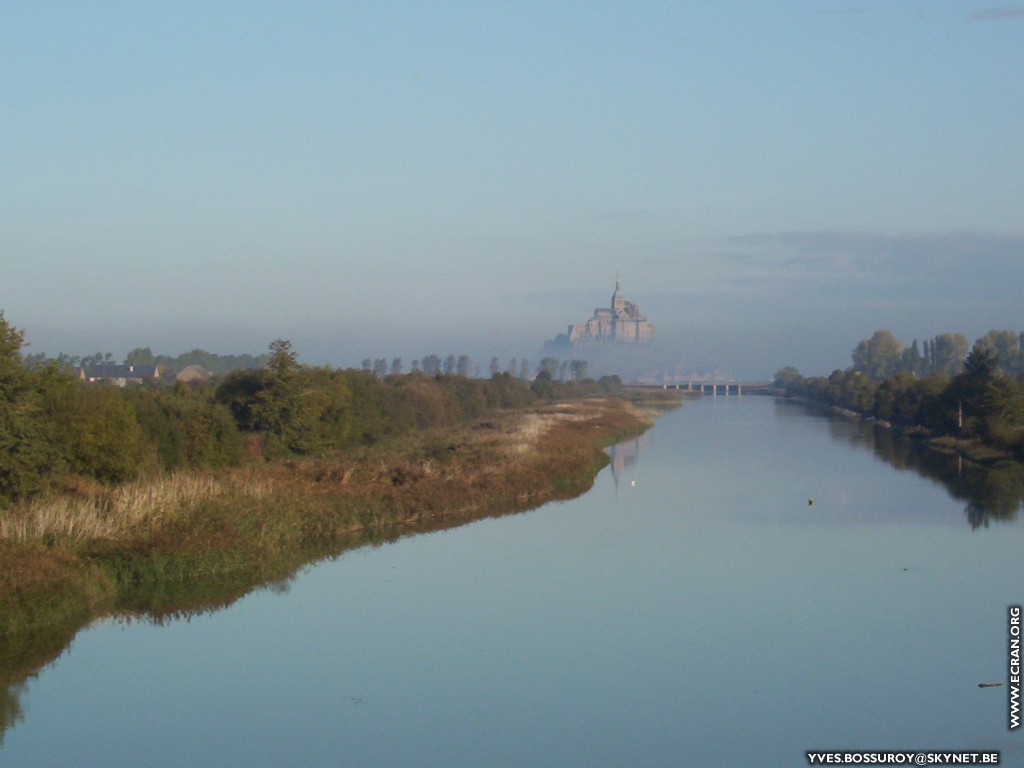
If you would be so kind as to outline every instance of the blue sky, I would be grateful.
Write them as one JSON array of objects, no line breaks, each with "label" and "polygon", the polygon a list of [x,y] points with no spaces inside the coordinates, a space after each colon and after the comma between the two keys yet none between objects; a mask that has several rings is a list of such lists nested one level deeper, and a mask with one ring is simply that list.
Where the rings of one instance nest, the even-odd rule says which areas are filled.
[{"label": "blue sky", "polygon": [[608,303],[617,272],[624,292],[656,324],[661,343],[691,369],[759,379],[790,363],[809,375],[847,366],[855,343],[886,327],[907,343],[949,331],[976,338],[991,329],[1024,329],[1024,3],[917,0],[894,2],[430,2],[0,3],[0,306],[9,322],[26,330],[31,352],[122,355],[139,345],[172,355],[198,346],[219,353],[262,352],[272,338],[289,338],[305,362],[357,367],[363,358],[457,354],[537,357],[543,342]]}]

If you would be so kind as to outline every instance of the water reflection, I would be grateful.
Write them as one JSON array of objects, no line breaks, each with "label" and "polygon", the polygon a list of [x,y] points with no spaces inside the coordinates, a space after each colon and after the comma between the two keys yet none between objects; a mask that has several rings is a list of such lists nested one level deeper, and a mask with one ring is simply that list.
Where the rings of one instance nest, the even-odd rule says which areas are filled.
[{"label": "water reflection", "polygon": [[[102,618],[129,624],[137,622],[160,626],[223,610],[258,589],[285,594],[295,578],[306,570],[363,547],[380,547],[410,536],[458,527],[474,520],[520,514],[526,511],[516,499],[501,501],[471,517],[429,517],[332,537],[323,541],[309,540],[303,550],[283,552],[278,557],[252,562],[225,572],[197,574],[185,572],[162,578],[150,572],[160,566],[146,561],[124,563],[114,568],[111,574],[119,590],[114,604]],[[88,612],[39,626],[33,631],[13,636],[0,636],[0,748],[4,740],[4,733],[24,720],[24,710],[20,701],[31,680],[66,651],[79,631],[98,618]],[[643,441],[632,440],[612,459],[619,471],[635,463]],[[579,494],[568,487],[559,497],[569,498]]]},{"label": "water reflection", "polygon": [[[753,453],[742,455],[754,457],[770,448],[770,440],[778,438],[778,431],[757,431],[752,427],[771,420],[771,407],[777,420],[791,420],[794,425],[820,439],[825,425],[829,442],[852,444],[858,449],[869,448],[873,455],[898,469],[911,470],[941,485],[953,498],[965,503],[964,513],[972,530],[988,526],[994,521],[1006,522],[1015,520],[1024,496],[1024,468],[1008,464],[987,469],[962,461],[959,457],[926,450],[918,443],[866,422],[834,417],[815,423],[808,419],[808,407],[778,400],[773,407],[770,401],[757,404],[756,419],[747,411],[730,411],[745,420],[725,423],[720,418],[723,414],[704,413],[708,419],[715,419],[728,439],[704,447],[694,438],[698,433],[690,421],[684,438],[689,442],[677,445],[656,430],[608,449],[611,471],[617,489],[620,482],[627,482],[642,455],[647,451],[645,471],[658,464],[666,450],[652,450],[654,437],[660,434],[658,447],[667,446],[667,451],[699,450],[725,454],[731,449],[750,447]],[[667,595],[677,595],[679,584],[702,583],[707,568],[714,571],[718,562],[738,564],[755,563],[761,556],[761,536],[770,529],[762,525],[752,537],[743,528],[727,530],[741,533],[737,543],[731,538],[726,545],[725,528],[703,527],[698,514],[676,516],[685,527],[678,529],[676,538],[668,534],[653,542],[639,537],[627,539],[609,522],[599,520],[591,529],[574,528],[571,540],[575,539],[579,530],[585,530],[587,546],[577,558],[584,562],[593,555],[593,543],[605,543],[601,537],[608,531],[608,551],[617,558],[622,557],[622,573],[627,575],[621,580],[638,599],[657,602],[677,599],[656,597],[658,590],[646,591],[658,574],[675,574],[674,568],[680,567],[679,578],[666,579],[672,586]],[[126,585],[135,582],[136,586],[130,589],[126,586],[119,597],[115,612],[122,620],[161,623],[220,609],[259,587],[277,592],[288,591],[292,576],[303,569],[302,563],[339,557],[342,552],[359,546],[384,544],[412,534],[459,525],[466,521],[430,520],[415,526],[399,526],[375,533],[376,538],[356,540],[335,545],[336,548],[302,554],[302,562],[256,563],[258,570],[233,574],[216,581],[205,578],[201,582],[181,581],[134,580],[131,574],[125,574],[123,580]],[[40,670],[62,654],[88,617],[79,617],[65,625],[54,625],[38,632],[34,637],[0,638],[0,749],[3,744],[4,732],[25,722],[26,699]],[[793,571],[788,567],[754,571],[766,575],[774,589],[773,595],[791,596],[802,608],[793,608],[788,615],[796,616],[815,613],[802,610],[803,604],[814,600],[815,591],[788,588],[801,585],[803,581],[787,582],[785,576]],[[732,591],[731,574],[740,572],[723,565],[716,578],[707,581],[715,586],[699,609],[693,608],[699,615],[714,615],[714,606],[748,593],[747,584]],[[801,545],[790,550],[784,549],[786,540],[807,531],[786,527],[774,545],[788,557],[821,551],[820,543],[832,541],[828,527],[807,526],[813,546]],[[706,473],[704,506],[697,500],[695,510],[716,509],[714,502],[722,495],[715,482],[724,478],[729,483],[735,474],[730,470],[716,470],[711,463],[699,465]],[[690,637],[690,630],[685,621],[676,625],[675,612],[666,612],[669,621],[662,635],[652,636],[643,641],[645,650],[663,643],[662,638]],[[862,603],[844,588],[835,593],[852,610],[867,609],[868,601]],[[633,574],[625,564],[631,548],[641,552],[646,565]],[[958,547],[966,537],[978,547],[1004,537],[971,536],[957,529]],[[531,562],[530,573],[536,549],[545,542],[541,539],[522,544],[523,562]],[[641,527],[656,526],[660,535],[669,516],[646,515]],[[676,557],[673,547],[677,541],[696,542],[686,557]],[[886,571],[875,571],[866,575],[857,570],[847,570],[859,578],[880,580],[886,578]],[[638,518],[622,514],[617,513],[608,520],[634,526]],[[795,442],[795,453],[785,455],[798,457],[806,448],[805,435],[801,434]],[[579,584],[596,582],[576,562]],[[644,492],[658,487],[654,472],[650,471],[650,483],[642,483]],[[927,582],[909,582],[900,588],[925,590]],[[779,627],[774,630],[776,637],[790,637],[790,627]],[[602,626],[599,616],[589,618],[591,631]],[[717,515],[714,520],[724,525],[730,521],[729,515]],[[751,480],[754,488],[767,477],[754,474]],[[409,604],[403,603],[394,616],[404,616]],[[906,539],[920,538],[915,530],[908,530]],[[702,648],[697,633],[690,638],[697,648]],[[522,571],[511,571],[516,578],[528,579]],[[812,634],[819,629],[819,624],[810,624],[807,628]],[[742,546],[745,542],[751,546],[749,559]],[[696,590],[692,600],[701,601],[701,590]],[[714,632],[714,622],[708,622],[708,628],[700,631]],[[620,621],[613,626],[633,626],[627,621]],[[562,574],[563,563],[559,562],[555,573]],[[562,616],[552,608],[549,615]],[[559,618],[557,626],[562,627],[566,623]],[[779,656],[786,656],[785,651],[775,651]],[[541,535],[548,536],[548,529],[543,529]],[[521,607],[525,612],[529,607],[524,603]],[[748,604],[747,609],[761,610]],[[844,529],[840,532],[845,536],[850,532]],[[690,479],[705,480],[695,475]],[[537,584],[548,583],[539,578]],[[538,641],[537,649],[545,644]]]},{"label": "water reflection", "polygon": [[641,453],[647,448],[651,433],[648,432],[609,447],[606,451],[610,457],[610,466],[616,490],[617,489],[626,469],[634,466],[637,462]]},{"label": "water reflection", "polygon": [[812,412],[827,417],[829,432],[833,439],[871,449],[876,456],[899,470],[911,470],[942,485],[953,498],[965,502],[964,514],[971,529],[986,528],[993,522],[1011,522],[1015,520],[1024,500],[1024,466],[1016,462],[1006,461],[984,466],[966,460],[962,455],[931,450],[918,440],[906,437],[891,429],[882,427],[873,422],[834,413],[819,406],[777,400],[776,414],[782,417],[790,417]]},{"label": "water reflection", "polygon": [[0,688],[0,746],[2,746],[4,734],[8,727],[12,727],[24,719],[24,713],[20,703],[20,696],[26,686],[25,681]]},{"label": "water reflection", "polygon": [[80,616],[72,619],[44,626],[14,637],[0,637],[0,748],[3,744],[5,732],[25,719],[24,710],[21,703],[21,696],[26,690],[29,681],[37,676],[42,669],[61,656],[85,621]]}]

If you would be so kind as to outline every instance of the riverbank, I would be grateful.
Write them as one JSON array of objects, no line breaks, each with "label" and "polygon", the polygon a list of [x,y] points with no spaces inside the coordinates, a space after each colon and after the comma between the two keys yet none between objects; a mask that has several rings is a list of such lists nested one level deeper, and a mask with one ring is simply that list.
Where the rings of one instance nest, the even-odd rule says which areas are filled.
[{"label": "riverbank", "polygon": [[941,454],[955,456],[984,468],[990,469],[1002,466],[1024,467],[1024,463],[1011,452],[985,442],[977,437],[961,439],[948,435],[935,436],[927,429],[919,425],[900,426],[850,408],[827,404],[805,397],[789,395],[776,395],[787,401],[798,403],[849,419],[865,421],[892,432],[904,438],[918,442],[924,447]]},{"label": "riverbank", "polygon": [[49,499],[15,507],[0,515],[0,635],[11,636],[50,626],[76,625],[102,615],[143,613],[157,619],[172,613],[206,610],[229,603],[257,586],[286,578],[305,563],[340,552],[347,547],[533,507],[584,492],[608,458],[601,448],[650,427],[654,413],[617,399],[595,398],[519,411],[500,412],[461,427],[419,431],[375,446],[317,458],[251,462],[241,467],[213,472],[178,474],[112,488],[82,487]]}]

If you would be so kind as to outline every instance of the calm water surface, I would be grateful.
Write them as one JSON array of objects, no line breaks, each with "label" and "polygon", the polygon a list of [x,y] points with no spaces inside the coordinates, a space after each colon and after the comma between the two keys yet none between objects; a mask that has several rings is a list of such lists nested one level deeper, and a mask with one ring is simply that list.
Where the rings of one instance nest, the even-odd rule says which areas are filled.
[{"label": "calm water surface", "polygon": [[27,682],[19,697],[24,716],[3,734],[0,766],[802,766],[808,749],[1000,749],[1004,765],[1024,765],[1023,737],[1007,730],[1006,687],[978,689],[978,682],[1006,681],[1007,605],[1024,602],[1024,527],[1017,516],[987,522],[938,480],[885,463],[872,446],[870,426],[824,418],[767,398],[718,396],[666,413],[643,439],[623,446],[589,493],[577,500],[350,553],[306,570],[281,589],[255,592],[224,611],[162,625],[101,622],[80,633],[63,656]]}]

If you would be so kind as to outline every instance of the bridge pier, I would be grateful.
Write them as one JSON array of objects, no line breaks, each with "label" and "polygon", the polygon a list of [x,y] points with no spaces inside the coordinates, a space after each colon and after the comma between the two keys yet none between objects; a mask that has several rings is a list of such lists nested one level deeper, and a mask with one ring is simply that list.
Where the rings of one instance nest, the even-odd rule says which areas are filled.
[{"label": "bridge pier", "polygon": [[[743,396],[743,387],[742,383],[736,382],[732,383],[728,382],[698,382],[697,385],[701,394],[706,393],[708,387],[710,387],[712,396],[716,398],[719,394],[719,386],[721,386],[721,393],[725,396],[735,395],[739,397]],[[693,391],[695,388],[694,382],[690,381],[685,388],[689,391]]]}]

